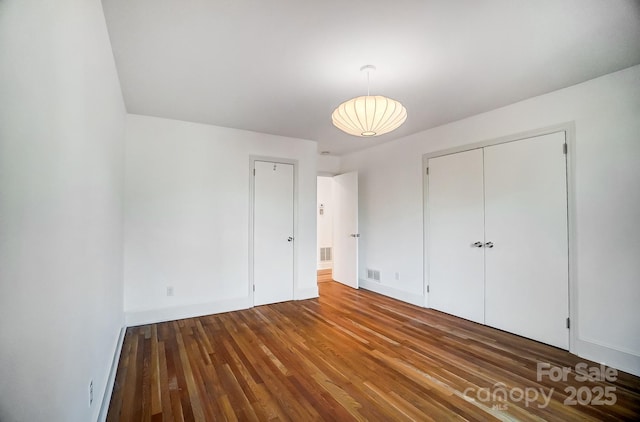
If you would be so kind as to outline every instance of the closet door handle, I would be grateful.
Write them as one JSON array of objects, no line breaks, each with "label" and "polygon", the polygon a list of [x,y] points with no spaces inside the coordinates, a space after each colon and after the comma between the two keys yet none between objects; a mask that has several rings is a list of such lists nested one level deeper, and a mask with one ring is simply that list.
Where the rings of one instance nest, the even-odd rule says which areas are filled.
[{"label": "closet door handle", "polygon": [[474,247],[481,248],[483,247],[483,243],[479,241],[476,242],[471,245]]},{"label": "closet door handle", "polygon": [[486,245],[485,246],[488,248],[493,248],[494,246],[493,242],[488,242],[484,244]]}]

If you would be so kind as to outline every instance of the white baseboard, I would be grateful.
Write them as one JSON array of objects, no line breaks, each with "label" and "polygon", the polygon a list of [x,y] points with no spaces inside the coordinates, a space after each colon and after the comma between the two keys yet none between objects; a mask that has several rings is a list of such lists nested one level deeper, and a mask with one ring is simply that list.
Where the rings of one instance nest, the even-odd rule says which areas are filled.
[{"label": "white baseboard", "polygon": [[299,289],[297,289],[294,293],[294,300],[302,300],[315,298],[319,297],[319,294],[317,285],[311,288]]},{"label": "white baseboard", "polygon": [[119,362],[119,360],[123,344],[126,330],[126,326],[121,328],[114,352],[111,366],[104,392],[103,398],[100,406],[100,410],[98,416],[98,422],[105,422],[106,420],[109,407],[112,395]]},{"label": "white baseboard", "polygon": [[198,304],[180,306],[138,311],[131,311],[125,312],[125,322],[128,327],[182,319],[220,313],[245,309],[252,307],[253,303],[250,297],[243,297],[234,299]]},{"label": "white baseboard", "polygon": [[[220,313],[247,309],[253,307],[252,298],[246,297],[214,302],[162,308],[146,310],[130,311],[125,312],[125,323],[127,327],[157,323]],[[294,300],[304,300],[318,297],[319,295],[317,286],[309,288],[299,289],[294,290]]]},{"label": "white baseboard", "polygon": [[379,283],[364,279],[359,279],[359,287],[368,290],[393,298],[405,302],[418,306],[424,307],[425,300],[423,295],[405,292]]},{"label": "white baseboard", "polygon": [[317,266],[317,270],[332,269],[333,267],[333,263],[332,261],[329,261],[325,262],[318,262]]},{"label": "white baseboard", "polygon": [[577,338],[575,354],[583,358],[591,360],[597,363],[602,363],[606,365],[640,377],[640,357],[636,355],[608,347],[592,342]]}]

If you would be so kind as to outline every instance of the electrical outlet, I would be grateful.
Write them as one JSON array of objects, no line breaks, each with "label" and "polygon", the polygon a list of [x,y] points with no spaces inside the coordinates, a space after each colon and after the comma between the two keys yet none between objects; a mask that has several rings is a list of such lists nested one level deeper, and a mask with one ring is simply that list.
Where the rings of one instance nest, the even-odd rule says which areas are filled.
[{"label": "electrical outlet", "polygon": [[91,380],[89,386],[89,406],[92,406],[93,398],[93,380]]},{"label": "electrical outlet", "polygon": [[167,286],[166,291],[166,295],[169,296],[174,296],[174,290],[173,286]]}]

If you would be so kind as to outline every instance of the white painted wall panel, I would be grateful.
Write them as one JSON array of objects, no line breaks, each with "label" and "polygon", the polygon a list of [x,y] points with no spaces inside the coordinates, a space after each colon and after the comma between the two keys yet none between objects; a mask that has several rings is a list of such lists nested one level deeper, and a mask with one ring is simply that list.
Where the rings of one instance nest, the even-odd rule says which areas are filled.
[{"label": "white painted wall panel", "polygon": [[[342,171],[358,170],[360,174],[360,224],[363,237],[360,242],[360,278],[364,277],[366,266],[382,269],[382,285],[404,293],[421,293],[423,271],[422,154],[510,135],[569,121],[575,121],[576,145],[570,153],[575,210],[570,210],[573,214],[577,238],[576,276],[579,290],[576,303],[579,319],[573,323],[579,332],[575,352],[599,361],[605,361],[640,375],[640,315],[636,310],[640,295],[640,225],[637,220],[640,213],[640,141],[640,65],[590,81],[399,139],[365,151],[342,157]],[[393,271],[400,271],[400,281],[393,280]]]},{"label": "white painted wall panel", "polygon": [[[205,308],[212,312],[251,306],[249,294],[249,208],[250,156],[278,157],[298,160],[298,225],[296,229],[295,298],[317,296],[316,273],[316,142],[180,121],[133,115],[127,117],[125,213],[125,310],[130,321],[141,322],[198,314]],[[173,286],[174,296],[166,296],[166,286]]]},{"label": "white painted wall panel", "polygon": [[[25,1],[0,1],[0,166],[0,420],[4,422],[25,421],[93,421],[97,418],[123,320],[122,247],[123,164],[125,111],[100,2],[73,0],[39,2]],[[89,407],[89,383],[93,378],[94,402]]]}]

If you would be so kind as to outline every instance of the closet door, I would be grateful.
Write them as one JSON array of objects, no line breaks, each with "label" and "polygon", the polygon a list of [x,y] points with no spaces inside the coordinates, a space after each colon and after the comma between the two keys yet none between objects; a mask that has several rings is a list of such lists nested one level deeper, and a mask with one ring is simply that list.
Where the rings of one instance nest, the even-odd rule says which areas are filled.
[{"label": "closet door", "polygon": [[565,349],[569,346],[569,337],[565,322],[568,315],[568,250],[566,160],[563,151],[565,132],[551,134],[484,148],[485,206],[485,294],[486,324],[501,329]]},{"label": "closet door", "polygon": [[293,300],[294,290],[294,164],[262,161],[255,161],[254,168],[254,229],[253,234],[254,306]]},{"label": "closet door", "polygon": [[482,246],[484,241],[483,190],[483,151],[478,149],[445,156],[429,159],[428,196],[428,253],[429,271],[429,306],[438,310],[480,323],[484,323],[484,259]]}]

